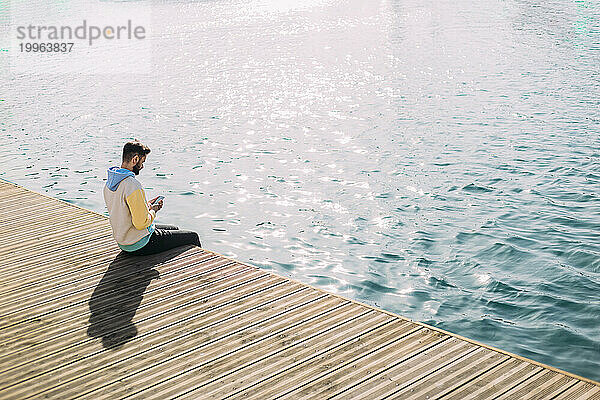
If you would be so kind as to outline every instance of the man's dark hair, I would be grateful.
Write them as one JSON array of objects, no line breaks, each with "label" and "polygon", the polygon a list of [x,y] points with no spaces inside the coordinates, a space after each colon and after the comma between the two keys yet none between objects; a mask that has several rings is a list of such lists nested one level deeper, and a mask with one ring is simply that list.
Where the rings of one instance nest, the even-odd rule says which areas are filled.
[{"label": "man's dark hair", "polygon": [[128,162],[137,154],[140,158],[150,153],[151,149],[144,145],[140,142],[136,140],[136,141],[127,142],[123,148],[123,154],[122,159],[124,162]]}]

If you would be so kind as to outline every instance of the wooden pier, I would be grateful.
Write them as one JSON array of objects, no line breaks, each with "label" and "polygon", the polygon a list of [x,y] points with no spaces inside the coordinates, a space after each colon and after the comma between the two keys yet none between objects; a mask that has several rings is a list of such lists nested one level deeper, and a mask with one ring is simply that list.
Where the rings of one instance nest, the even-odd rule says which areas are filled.
[{"label": "wooden pier", "polygon": [[120,398],[157,399],[173,398],[294,399],[600,399],[600,384],[405,318],[195,247],[181,248],[161,255],[140,257],[122,255],[113,240],[107,217],[0,180],[0,315],[0,399],[55,398],[115,399]]}]

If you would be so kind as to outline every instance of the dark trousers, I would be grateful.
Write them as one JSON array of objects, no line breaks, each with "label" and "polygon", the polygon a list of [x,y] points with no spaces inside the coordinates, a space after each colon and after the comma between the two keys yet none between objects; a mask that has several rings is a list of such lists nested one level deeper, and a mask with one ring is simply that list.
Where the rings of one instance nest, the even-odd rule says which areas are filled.
[{"label": "dark trousers", "polygon": [[169,225],[155,225],[155,230],[152,234],[148,243],[143,247],[132,252],[126,252],[127,254],[136,255],[147,255],[154,254],[169,250],[179,246],[190,245],[195,245],[201,248],[201,244],[197,233],[192,231],[180,230],[177,226]]}]

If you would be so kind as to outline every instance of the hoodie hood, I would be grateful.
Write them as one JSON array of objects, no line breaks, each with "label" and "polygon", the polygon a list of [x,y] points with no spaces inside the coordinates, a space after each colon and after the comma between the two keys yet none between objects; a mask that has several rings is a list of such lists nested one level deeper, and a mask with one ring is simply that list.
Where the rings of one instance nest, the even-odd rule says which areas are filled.
[{"label": "hoodie hood", "polygon": [[106,184],[109,190],[116,191],[121,181],[130,176],[136,176],[133,172],[127,169],[123,168],[116,167],[112,167],[107,170],[108,174],[108,178]]}]

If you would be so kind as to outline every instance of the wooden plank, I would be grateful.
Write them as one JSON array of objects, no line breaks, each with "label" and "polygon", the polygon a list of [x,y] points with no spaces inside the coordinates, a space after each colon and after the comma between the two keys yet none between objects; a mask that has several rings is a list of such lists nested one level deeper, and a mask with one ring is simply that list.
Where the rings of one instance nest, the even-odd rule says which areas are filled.
[{"label": "wooden plank", "polygon": [[[70,302],[85,300],[98,284],[99,280],[102,276],[102,272],[95,268],[91,276],[82,275],[78,275],[78,279],[69,278],[61,284],[55,280],[51,280],[46,286],[43,281],[36,285],[28,292],[23,289],[21,298],[13,298],[12,301],[4,301],[0,308],[0,317],[15,313],[19,313],[22,317],[25,310],[34,309],[36,313],[43,309],[42,306],[47,304],[53,308],[57,305],[63,303],[66,299]],[[177,279],[182,280],[181,270],[192,267],[206,260],[207,261],[217,257],[209,253],[200,253],[196,252],[194,257],[176,257],[168,263],[169,270],[164,271],[163,278],[166,276],[171,277],[172,274],[177,273]],[[129,269],[126,273],[121,274],[113,279],[127,280],[129,281],[139,277],[139,271]],[[159,262],[155,267],[160,266]]]},{"label": "wooden plank", "polygon": [[558,400],[600,400],[600,387],[591,383],[579,381],[577,383],[567,390],[560,394],[554,399]]},{"label": "wooden plank", "polygon": [[[83,210],[77,210],[76,214],[70,210],[66,211],[64,207],[57,207],[56,202],[52,202],[49,198],[43,201],[35,202],[35,200],[31,203],[27,202],[25,207],[12,210],[3,209],[3,215],[9,215],[13,218],[6,218],[2,221],[0,232],[4,233],[10,231],[30,229],[33,226],[40,224],[51,226],[53,221],[65,221],[60,217],[71,216],[77,217],[82,216],[89,216],[94,214],[84,212]],[[0,204],[1,207],[6,207],[6,204]]]},{"label": "wooden plank", "polygon": [[[61,290],[69,286],[74,287],[103,275],[107,265],[117,257],[118,252],[113,250],[98,251],[98,259],[69,259],[61,262],[62,268],[53,269],[44,275],[44,269],[43,268],[38,272],[40,279],[31,279],[34,274],[29,274],[18,281],[10,282],[14,285],[11,289],[7,289],[8,284],[2,289],[3,294],[0,298],[0,311],[4,304],[24,300],[36,296],[40,298],[50,292]],[[49,265],[43,262],[42,266]]]},{"label": "wooden plank", "polygon": [[[17,225],[16,222],[20,221],[22,217],[27,217],[35,214],[39,216],[39,208],[40,206],[44,207],[48,205],[56,205],[56,201],[49,199],[31,198],[23,201],[19,200],[14,201],[19,201],[20,205],[19,208],[10,212],[3,212],[0,218],[0,223],[5,224]],[[7,202],[0,202],[0,206],[4,207]]]},{"label": "wooden plank", "polygon": [[[30,323],[20,323],[13,326],[13,330],[6,334],[7,329],[0,331],[2,343],[0,348],[2,359],[0,363],[9,362],[14,366],[8,356],[22,361],[24,356],[14,352],[18,342],[33,337],[40,346],[39,352],[45,357],[51,356],[56,357],[60,351],[67,351],[67,347],[78,345],[82,330],[88,329],[89,323],[100,324],[103,320],[94,320],[102,316],[108,325],[113,320],[112,313],[121,314],[113,309],[119,304],[124,289],[119,286],[108,283],[103,287],[109,287],[108,293],[98,292],[92,295],[94,315],[82,313],[79,306],[67,308],[58,313],[49,313],[32,319]],[[188,305],[195,306],[199,299],[189,299],[189,295],[211,283],[211,287],[201,299],[222,292],[230,287],[237,288],[239,294],[274,281],[264,274],[257,272],[248,273],[247,266],[224,265],[230,268],[220,268],[228,261],[216,260],[199,270],[195,280],[183,285],[169,285],[164,290],[154,287],[155,280],[148,285],[149,289],[139,306],[134,302],[139,299],[125,297],[123,307],[131,307],[131,302],[137,306],[135,316],[131,321],[135,323],[158,317],[157,310],[162,313],[166,310],[162,309],[170,304],[183,308]],[[132,283],[127,281],[126,286],[140,287],[147,284],[147,273],[141,273],[139,281]],[[38,353],[32,350],[30,345],[26,352],[29,357],[36,357]],[[237,285],[247,285],[249,289]],[[88,307],[87,301],[82,307]]]},{"label": "wooden plank", "polygon": [[[106,297],[102,292],[94,291],[93,300],[87,301],[85,307],[93,307],[94,314],[91,316],[76,309],[68,314],[66,312],[50,313],[33,319],[31,323],[20,323],[0,331],[2,339],[0,348],[1,354],[5,359],[0,360],[0,365],[6,362],[13,366],[9,356],[23,362],[25,355],[20,354],[18,350],[25,351],[27,357],[35,357],[37,351],[46,356],[50,356],[55,351],[77,344],[76,338],[81,336],[78,331],[87,329],[90,322],[101,323],[96,321],[97,315],[104,315],[110,320],[111,312],[120,315],[119,309],[131,307],[131,304],[137,305],[135,296],[122,305],[118,302],[123,296],[123,290],[116,285]],[[145,307],[159,306],[164,302],[176,297],[170,293],[175,289],[170,288],[162,293],[156,290],[144,297],[137,309],[136,317],[143,317],[150,311]],[[211,279],[212,275],[225,273],[222,268],[214,269],[215,264],[210,262],[201,266],[203,270],[198,272],[198,279]],[[148,272],[152,277],[153,271],[141,272],[139,281],[127,283],[133,288],[141,287],[147,283]],[[241,266],[228,272],[225,277],[235,277],[246,270]],[[27,349],[20,349],[19,343],[31,341]],[[182,295],[191,291],[188,284],[181,288]],[[102,283],[104,287],[112,285],[111,283]],[[69,307],[63,309],[69,311]],[[37,346],[43,347],[37,350]]]},{"label": "wooden plank", "polygon": [[477,349],[476,345],[454,338],[450,338],[438,344],[409,359],[390,364],[388,368],[373,376],[356,382],[354,386],[338,390],[331,394],[331,398],[342,399],[365,399],[382,398],[409,386],[414,383],[419,381],[441,368],[452,363]]},{"label": "wooden plank", "polygon": [[551,370],[545,370],[538,374],[514,387],[497,398],[499,400],[509,399],[514,400],[520,399],[524,400],[535,399],[551,399],[558,395],[572,386],[577,383],[577,380]]},{"label": "wooden plank", "polygon": [[[110,381],[108,385],[97,392],[86,395],[86,398],[101,399],[119,397],[129,394],[126,388],[134,383],[138,390],[149,390],[149,393],[140,394],[140,398],[151,398],[160,390],[172,390],[177,387],[176,382],[182,379],[199,379],[206,378],[206,373],[211,375],[210,367],[207,371],[201,368],[210,362],[215,362],[228,355],[251,349],[262,348],[266,340],[285,340],[288,336],[286,332],[301,325],[308,324],[317,318],[325,314],[334,315],[333,312],[347,302],[340,299],[329,297],[324,301],[317,301],[301,308],[295,309],[272,320],[264,321],[259,326],[252,324],[249,329],[241,329],[248,326],[248,321],[241,320],[231,321],[235,328],[225,327],[223,332],[219,332],[219,337],[214,341],[199,343],[194,342],[184,351],[167,358],[133,374]],[[224,338],[231,339],[221,343],[217,343]],[[162,394],[158,394],[158,398],[164,398]]]},{"label": "wooden plank", "polygon": [[55,239],[58,241],[66,241],[81,237],[105,225],[104,221],[95,221],[91,219],[86,220],[84,225],[74,226],[70,229],[57,232],[52,232],[44,235],[40,230],[39,235],[29,234],[27,237],[15,238],[15,242],[13,242],[0,246],[0,252],[4,253],[7,252],[15,251],[23,253],[36,248],[45,242],[43,241]]},{"label": "wooden plank", "polygon": [[404,337],[412,344],[419,343],[423,346],[440,340],[440,336],[432,336],[430,330],[414,327],[411,323],[409,332],[406,330],[407,326],[398,321],[392,324],[383,326],[332,346],[320,352],[301,363],[285,370],[257,384],[246,387],[232,393],[231,396],[255,399],[277,397],[299,390],[333,369],[343,367],[346,363],[351,362],[381,347],[388,346]]},{"label": "wooden plank", "polygon": [[2,187],[0,190],[0,201],[3,205],[10,206],[15,206],[16,209],[22,201],[32,200],[34,201],[51,200],[55,200],[50,198],[38,195],[36,193],[28,191],[18,187],[14,187],[10,188]]},{"label": "wooden plank", "polygon": [[[78,216],[83,214],[94,215],[98,215],[82,208],[74,207],[70,207],[66,204],[57,203],[55,199],[34,195],[29,195],[25,197],[11,196],[9,199],[1,200],[0,204],[3,208],[2,220],[3,224],[13,224],[17,226],[24,225],[16,222],[25,221],[47,221],[51,220],[48,216],[57,216],[64,215],[66,211],[69,214]],[[18,221],[9,217],[14,216],[18,218]]]},{"label": "wooden plank", "polygon": [[274,319],[277,316],[292,313],[315,304],[315,300],[324,297],[320,293],[296,286],[282,285],[265,292],[265,296],[252,296],[241,302],[232,303],[232,307],[209,308],[199,317],[189,320],[170,329],[146,334],[141,340],[134,339],[128,348],[115,349],[109,352],[99,352],[93,355],[83,363],[79,363],[61,372],[61,378],[51,390],[44,392],[44,396],[74,394],[82,393],[81,386],[85,384],[86,390],[97,390],[107,386],[112,378],[117,378],[141,372],[154,364],[168,361],[171,357],[180,355],[191,348],[193,344],[206,346],[216,341],[226,341],[231,335],[252,329],[252,324],[248,324],[244,318],[234,318],[250,313],[257,317],[255,324]]},{"label": "wooden plank", "polygon": [[517,359],[512,358],[507,362],[499,365],[484,374],[477,379],[471,381],[454,391],[443,397],[443,399],[462,400],[472,400],[493,398],[505,392],[508,388],[512,387],[542,371],[542,368],[533,364]]},{"label": "wooden plank", "polygon": [[49,270],[60,268],[61,262],[67,259],[86,259],[88,253],[92,258],[95,253],[101,253],[112,252],[116,256],[121,250],[115,245],[111,230],[104,227],[88,232],[87,236],[81,236],[66,242],[58,238],[54,241],[47,241],[25,252],[21,248],[8,253],[3,260],[3,268],[0,274],[14,278],[13,271],[29,271],[29,269],[44,263],[46,269]]},{"label": "wooden plank", "polygon": [[463,357],[441,368],[419,381],[411,385],[392,394],[389,399],[398,399],[410,397],[412,399],[427,399],[433,397],[441,397],[482,374],[497,365],[506,361],[509,357],[499,353],[480,347]]},{"label": "wooden plank", "polygon": [[[161,379],[156,385],[149,385],[146,389],[135,394],[134,398],[168,398],[190,391],[190,387],[195,391],[192,398],[206,398],[205,392],[214,389],[214,382],[219,379],[241,369],[248,374],[257,372],[254,366],[258,364],[264,365],[265,360],[285,366],[289,362],[284,355],[293,352],[301,352],[305,349],[299,344],[306,344],[310,339],[331,342],[331,335],[339,332],[336,327],[346,327],[348,334],[356,334],[362,329],[385,324],[389,317],[380,315],[374,315],[370,310],[353,306],[349,303],[342,303],[336,309],[332,308],[324,312],[308,314],[302,319],[296,318],[280,324],[276,322],[263,327],[258,326],[250,340],[242,341],[229,341],[224,348],[208,348],[204,359],[198,358],[196,362],[186,364],[187,368],[172,378]],[[314,353],[315,349],[309,349]]]},{"label": "wooden plank", "polygon": [[[292,339],[282,343],[282,347],[275,346],[269,351],[263,351],[259,357],[245,357],[238,362],[238,358],[232,358],[219,363],[219,373],[204,382],[196,382],[192,385],[180,384],[177,393],[187,398],[222,398],[238,391],[242,391],[249,387],[273,377],[285,370],[304,363],[315,357],[319,353],[335,346],[355,335],[361,335],[367,330],[374,327],[389,324],[390,319],[356,307],[349,307],[350,303],[346,303],[346,311],[338,310],[326,321],[321,324],[317,318],[305,330],[297,332]],[[348,317],[349,312],[353,313]]]},{"label": "wooden plank", "polygon": [[51,222],[35,220],[35,222],[30,223],[25,226],[19,226],[15,227],[5,226],[5,230],[0,232],[3,234],[10,234],[11,239],[10,243],[2,244],[0,251],[10,250],[14,245],[16,247],[25,245],[32,240],[39,242],[46,237],[50,238],[83,228],[87,228],[89,225],[106,226],[106,222],[98,219],[96,216],[90,214],[70,215],[67,213],[63,212],[60,217],[53,218]]},{"label": "wooden plank", "polygon": [[[46,396],[54,393],[62,396],[75,395],[82,392],[82,385],[88,390],[100,389],[114,378],[118,379],[173,357],[173,348],[180,348],[182,352],[189,350],[191,343],[197,340],[212,340],[219,331],[219,325],[235,323],[242,324],[241,319],[233,320],[231,314],[246,313],[262,306],[261,313],[266,314],[280,310],[280,306],[294,302],[309,303],[311,299],[317,298],[318,294],[306,292],[304,296],[292,297],[287,295],[297,293],[300,288],[296,285],[271,285],[271,289],[263,292],[263,296],[246,297],[246,302],[239,301],[234,292],[222,299],[214,295],[209,303],[195,303],[198,314],[193,317],[182,320],[181,315],[171,313],[165,320],[149,319],[136,324],[138,330],[141,334],[130,340],[126,348],[100,348],[92,341],[78,352],[80,356],[66,363],[66,357],[51,370],[44,370],[43,379],[33,383],[24,381],[19,389],[30,392],[38,390]],[[279,299],[285,300],[279,304],[264,306],[267,302]],[[233,300],[236,306],[230,308],[222,305]],[[268,280],[261,284],[264,289]],[[262,287],[254,286],[255,292]],[[163,329],[166,324],[170,329]]]},{"label": "wooden plank", "polygon": [[348,361],[338,369],[330,369],[303,386],[288,392],[281,398],[323,399],[331,397],[343,392],[360,392],[360,389],[354,389],[358,382],[362,383],[381,374],[392,365],[398,365],[433,348],[439,349],[444,347],[448,337],[423,330],[419,332],[426,335],[420,339],[417,335],[397,338],[400,339],[387,346],[382,346],[369,353],[362,354]]}]

